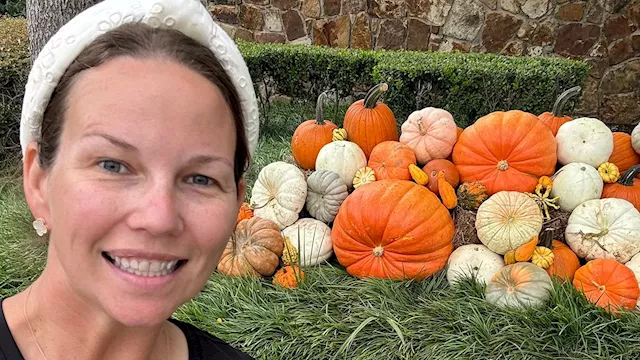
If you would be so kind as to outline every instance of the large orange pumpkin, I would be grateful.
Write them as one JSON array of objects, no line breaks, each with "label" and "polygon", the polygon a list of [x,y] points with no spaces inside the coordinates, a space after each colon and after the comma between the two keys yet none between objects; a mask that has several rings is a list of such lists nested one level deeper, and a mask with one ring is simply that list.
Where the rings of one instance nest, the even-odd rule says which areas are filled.
[{"label": "large orange pumpkin", "polygon": [[455,165],[451,162],[447,160],[443,159],[435,159],[426,164],[423,168],[423,171],[428,175],[429,179],[427,186],[430,190],[437,194],[438,194],[439,190],[438,185],[438,172],[443,171],[445,175],[445,180],[455,189],[458,187],[460,178],[458,171]]},{"label": "large orange pumpkin", "polygon": [[632,270],[614,259],[601,259],[593,259],[580,268],[575,273],[573,283],[576,288],[584,293],[588,300],[596,305],[609,310],[615,313],[621,308],[627,309],[631,310],[635,308],[640,294],[640,289],[635,275]]},{"label": "large orange pumpkin", "polygon": [[361,278],[369,277],[399,279],[406,278],[422,279],[431,275],[444,268],[453,248],[454,224],[449,212],[441,203],[436,195],[423,186],[409,181],[391,179],[377,181],[358,188],[343,202],[333,225],[332,234],[333,248],[338,260],[351,275]]},{"label": "large orange pumpkin", "polygon": [[557,99],[553,107],[552,112],[545,112],[539,116],[540,121],[548,127],[552,132],[555,137],[560,127],[565,123],[573,119],[569,116],[565,116],[563,112],[566,104],[571,98],[579,94],[581,90],[580,86],[576,86],[567,90],[560,95]]},{"label": "large orange pumpkin", "polygon": [[339,128],[336,124],[330,121],[324,119],[323,112],[323,104],[326,97],[326,92],[322,92],[318,97],[316,107],[316,119],[304,121],[296,128],[291,141],[291,149],[295,162],[302,168],[311,170],[315,169],[315,165],[318,154],[324,145],[332,142],[333,130]]},{"label": "large orange pumpkin", "polygon": [[460,182],[468,182],[479,181],[487,188],[488,193],[492,195],[500,191],[533,192],[541,175],[551,176],[555,171],[557,159],[557,147],[555,139],[552,133],[535,115],[518,110],[511,110],[506,112],[494,112],[479,119],[475,123],[464,130],[453,150],[453,162],[456,166],[460,175]]},{"label": "large orange pumpkin", "polygon": [[640,165],[635,165],[629,169],[620,177],[616,183],[605,184],[602,193],[602,198],[618,198],[626,200],[633,204],[636,209],[640,210],[640,181],[637,177],[640,172]]},{"label": "large orange pumpkin", "polygon": [[551,276],[556,276],[564,280],[572,281],[575,273],[580,266],[580,261],[577,255],[567,245],[560,241],[553,239],[554,228],[547,228],[542,234],[540,243],[551,250],[554,256],[552,265],[546,269],[547,273]]},{"label": "large orange pumpkin", "polygon": [[416,156],[413,150],[406,144],[396,141],[385,141],[375,146],[370,155],[367,166],[373,169],[377,180],[389,179],[412,180],[408,165],[416,165]]},{"label": "large orange pumpkin", "polygon": [[640,164],[640,156],[633,149],[631,139],[631,135],[621,132],[613,132],[613,136],[614,146],[613,151],[608,161],[616,165],[621,173],[625,172],[632,166]]},{"label": "large orange pumpkin", "polygon": [[368,159],[374,147],[381,142],[390,140],[397,141],[399,140],[398,130],[393,112],[386,104],[378,101],[381,95],[388,90],[388,85],[384,82],[371,88],[366,95],[364,99],[359,100],[350,105],[345,114],[343,127],[347,132],[350,141],[354,142],[364,151],[365,155]]}]

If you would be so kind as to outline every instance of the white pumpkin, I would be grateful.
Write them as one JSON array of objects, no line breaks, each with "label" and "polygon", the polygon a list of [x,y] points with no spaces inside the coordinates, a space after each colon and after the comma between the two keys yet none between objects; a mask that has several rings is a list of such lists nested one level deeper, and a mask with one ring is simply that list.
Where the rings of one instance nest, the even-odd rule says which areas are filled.
[{"label": "white pumpkin", "polygon": [[578,205],[588,200],[597,199],[601,197],[604,185],[603,179],[595,168],[588,164],[584,163],[571,163],[564,166],[555,173],[552,177],[553,185],[551,193],[551,197],[559,197],[557,204],[561,209],[569,212],[573,211]]},{"label": "white pumpkin", "polygon": [[[640,283],[640,253],[639,253],[632,257],[630,261],[625,264],[626,266],[632,270],[635,275],[635,276],[639,283]],[[637,308],[640,309],[640,299],[639,299],[637,304]]]},{"label": "white pumpkin", "polygon": [[298,219],[300,211],[304,208],[307,192],[307,185],[304,174],[297,166],[280,161],[266,165],[261,171],[253,187],[250,202],[254,210],[254,216],[260,217],[274,221],[282,229],[292,224]]},{"label": "white pumpkin", "polygon": [[462,278],[466,277],[469,278],[473,275],[478,282],[486,284],[490,282],[493,276],[505,265],[503,257],[493,252],[483,245],[479,244],[467,244],[459,247],[453,251],[449,258],[446,276],[450,285],[453,285]]},{"label": "white pumpkin", "polygon": [[323,222],[328,223],[332,222],[335,218],[342,203],[348,195],[348,189],[344,182],[336,172],[325,170],[317,170],[307,179],[308,191],[307,189],[306,209],[312,217]]},{"label": "white pumpkin", "polygon": [[333,253],[331,235],[331,229],[324,223],[318,220],[310,218],[301,218],[292,225],[283,230],[283,236],[288,237],[290,242],[298,252],[299,266],[305,266],[316,265],[328,259]]},{"label": "white pumpkin", "polygon": [[562,166],[571,163],[586,163],[596,168],[601,164],[608,160],[613,151],[613,135],[611,130],[601,121],[597,119],[583,117],[567,122],[560,127],[556,136],[558,161]]},{"label": "white pumpkin", "polygon": [[541,231],[543,219],[542,211],[533,199],[524,193],[513,191],[500,191],[490,197],[480,205],[477,211],[475,224],[478,237],[483,244],[492,251],[503,256],[509,250],[514,250],[528,242]]},{"label": "white pumpkin", "polygon": [[565,233],[566,242],[579,257],[589,260],[600,258],[612,258],[622,263],[626,263],[635,255],[640,252],[640,213],[628,200],[613,198],[588,200],[575,208],[569,218]]},{"label": "white pumpkin", "polygon": [[349,188],[353,188],[353,180],[357,171],[361,168],[367,166],[367,160],[364,152],[356,143],[349,141],[334,141],[322,147],[316,159],[316,170],[327,170],[336,172],[347,186]]},{"label": "white pumpkin", "polygon": [[640,124],[638,124],[633,130],[631,134],[632,138],[632,146],[635,152],[639,154],[640,154]]}]

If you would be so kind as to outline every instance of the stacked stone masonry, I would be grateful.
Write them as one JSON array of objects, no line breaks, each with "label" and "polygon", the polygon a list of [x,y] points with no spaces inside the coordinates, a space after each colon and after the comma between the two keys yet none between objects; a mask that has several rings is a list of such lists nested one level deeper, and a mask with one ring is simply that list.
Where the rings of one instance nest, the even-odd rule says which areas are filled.
[{"label": "stacked stone masonry", "polygon": [[597,117],[608,123],[624,126],[635,125],[640,121],[640,0],[210,0],[207,5],[216,21],[234,38],[263,43],[299,43],[361,49],[393,49],[480,52],[488,52],[516,56],[560,56],[588,61],[593,68],[583,90],[582,100],[574,115]]}]

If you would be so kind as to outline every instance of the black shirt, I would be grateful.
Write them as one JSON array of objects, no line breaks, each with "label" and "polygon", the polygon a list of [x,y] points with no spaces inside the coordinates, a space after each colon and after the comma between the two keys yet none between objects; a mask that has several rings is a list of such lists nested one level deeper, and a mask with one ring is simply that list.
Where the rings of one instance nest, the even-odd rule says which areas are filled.
[{"label": "black shirt", "polygon": [[[188,323],[182,322],[175,319],[168,320],[181,329],[185,336],[188,344],[189,360],[253,360],[250,356],[240,351],[235,349],[218,338]],[[7,324],[2,307],[2,303],[3,299],[0,299],[0,360],[24,360],[24,359],[18,348]]]}]

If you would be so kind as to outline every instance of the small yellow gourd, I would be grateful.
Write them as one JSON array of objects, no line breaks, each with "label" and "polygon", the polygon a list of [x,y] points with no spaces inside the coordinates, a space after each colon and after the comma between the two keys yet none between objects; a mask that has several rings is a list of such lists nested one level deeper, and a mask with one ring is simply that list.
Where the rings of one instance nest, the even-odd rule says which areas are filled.
[{"label": "small yellow gourd", "polygon": [[332,133],[332,141],[346,141],[347,139],[347,133],[345,129],[343,128],[336,128],[338,129],[334,129]]},{"label": "small yellow gourd", "polygon": [[619,168],[614,164],[610,162],[606,162],[601,164],[598,168],[598,172],[605,183],[613,183],[617,182],[620,176]]},{"label": "small yellow gourd", "polygon": [[516,263],[515,252],[515,250],[509,250],[505,253],[504,258],[505,265],[509,265],[514,264]]},{"label": "small yellow gourd", "polygon": [[354,189],[356,189],[362,185],[376,181],[375,173],[374,172],[372,168],[368,167],[363,167],[356,171],[356,173],[353,182]]},{"label": "small yellow gourd", "polygon": [[282,261],[284,265],[292,265],[297,264],[298,260],[298,251],[292,244],[288,236],[285,236],[284,239],[285,246],[284,250],[282,254]]},{"label": "small yellow gourd", "polygon": [[457,205],[457,198],[456,193],[452,186],[446,180],[445,176],[444,171],[440,171],[437,178],[438,184],[438,189],[443,205],[448,209],[454,209]]},{"label": "small yellow gourd", "polygon": [[410,164],[409,167],[409,171],[413,180],[418,184],[421,185],[426,185],[429,181],[429,176],[419,167],[414,164]]},{"label": "small yellow gourd", "polygon": [[553,263],[554,258],[554,254],[552,250],[546,247],[538,246],[535,250],[531,259],[532,263],[542,268],[546,269],[550,267]]}]

